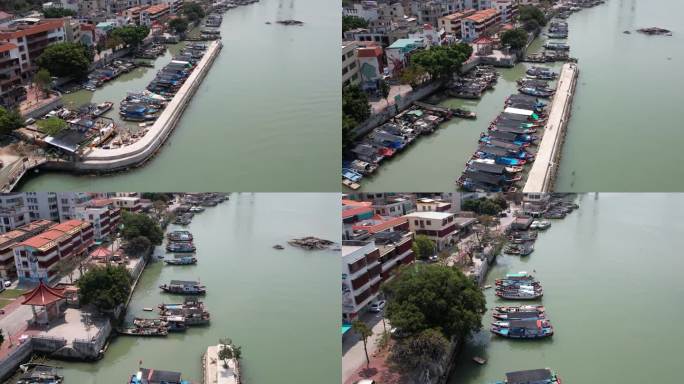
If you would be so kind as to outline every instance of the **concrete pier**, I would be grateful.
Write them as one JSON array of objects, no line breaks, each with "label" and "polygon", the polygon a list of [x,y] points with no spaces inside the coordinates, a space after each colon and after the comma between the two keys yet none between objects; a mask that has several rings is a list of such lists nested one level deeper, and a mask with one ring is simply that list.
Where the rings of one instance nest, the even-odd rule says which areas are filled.
[{"label": "concrete pier", "polygon": [[576,64],[570,63],[563,66],[559,76],[556,92],[550,107],[548,120],[544,129],[544,134],[526,183],[523,190],[524,193],[545,192],[553,192],[553,186],[558,167],[562,146],[570,116],[572,103],[579,71]]},{"label": "concrete pier", "polygon": [[129,146],[113,149],[96,148],[84,155],[83,159],[75,164],[75,170],[83,172],[108,172],[117,171],[142,164],[155,154],[174,129],[185,108],[190,102],[220,51],[222,46],[221,41],[217,40],[209,44],[205,54],[191,74],[163,111],[144,137]]},{"label": "concrete pier", "polygon": [[238,361],[234,359],[228,360],[228,366],[226,367],[223,361],[218,358],[219,351],[222,345],[209,346],[203,357],[203,367],[204,371],[203,380],[204,384],[241,384],[239,369],[239,365]]}]

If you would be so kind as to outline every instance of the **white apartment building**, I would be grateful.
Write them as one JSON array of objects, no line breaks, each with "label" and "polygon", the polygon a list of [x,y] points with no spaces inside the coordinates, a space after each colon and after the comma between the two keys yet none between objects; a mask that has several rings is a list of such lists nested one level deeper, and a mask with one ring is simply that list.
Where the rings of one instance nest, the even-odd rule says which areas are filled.
[{"label": "white apartment building", "polygon": [[454,213],[446,212],[434,212],[425,211],[421,212],[414,212],[404,216],[408,219],[410,231],[417,235],[423,235],[427,237],[436,244],[438,251],[454,243],[459,228],[456,222]]},{"label": "white apartment building", "polygon": [[343,241],[342,248],[342,312],[343,322],[350,322],[357,318],[361,311],[373,301],[377,297],[382,279],[381,273],[382,267],[379,259],[380,253],[373,240],[368,241]]},{"label": "white apartment building", "polygon": [[356,50],[357,46],[357,43],[353,41],[347,41],[342,43],[342,86],[355,85],[360,82],[358,59]]}]

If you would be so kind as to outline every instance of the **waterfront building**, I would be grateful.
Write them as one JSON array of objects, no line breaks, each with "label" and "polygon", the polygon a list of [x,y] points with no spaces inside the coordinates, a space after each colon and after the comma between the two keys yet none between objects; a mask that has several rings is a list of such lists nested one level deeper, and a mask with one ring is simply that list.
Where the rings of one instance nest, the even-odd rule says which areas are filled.
[{"label": "waterfront building", "polygon": [[449,212],[452,206],[451,203],[443,201],[433,199],[429,198],[421,198],[416,201],[416,211],[421,212]]},{"label": "waterfront building", "polygon": [[457,2],[445,0],[429,0],[431,1],[421,2],[415,1],[411,3],[411,10],[413,15],[416,16],[419,24],[429,24],[435,27],[438,27],[438,20],[442,17],[453,13],[462,10],[461,5]]},{"label": "waterfront building", "polygon": [[115,206],[119,208],[124,211],[132,212],[136,213],[142,211],[142,198],[135,196],[118,196],[110,198]]},{"label": "waterfront building", "polygon": [[71,220],[51,226],[46,230],[17,244],[13,250],[16,269],[20,282],[38,282],[41,278],[48,282],[57,277],[56,263],[61,260],[83,255],[93,243],[93,229],[90,223],[79,220]]},{"label": "waterfront building", "polygon": [[408,65],[411,54],[419,49],[423,48],[425,45],[423,39],[410,39],[400,39],[391,44],[385,51],[389,73],[393,76],[397,75]]},{"label": "waterfront building", "polygon": [[367,241],[355,241],[343,241],[341,253],[342,259],[342,313],[343,321],[350,322],[357,318],[361,311],[377,297],[381,281],[381,267],[379,259],[380,253],[373,240]]},{"label": "waterfront building", "polygon": [[454,36],[458,39],[462,38],[461,30],[462,20],[466,17],[473,14],[477,11],[473,9],[467,9],[460,12],[456,12],[439,18],[438,23],[439,28],[443,29],[446,33]]},{"label": "waterfront building", "polygon": [[369,42],[375,42],[380,44],[384,47],[389,45],[389,37],[387,33],[383,28],[379,29],[371,28],[357,28],[348,31],[344,33],[344,38],[346,41]]},{"label": "waterfront building", "polygon": [[18,47],[21,70],[22,70],[22,79],[26,81],[30,80],[30,72],[37,70],[36,60],[48,45],[66,40],[65,34],[64,19],[52,19],[24,18],[14,20],[7,24],[0,26],[0,41],[8,42]]},{"label": "waterfront building", "polygon": [[514,0],[492,0],[492,7],[498,10],[501,16],[501,23],[509,23],[513,22],[515,18],[518,14],[518,2]]},{"label": "waterfront building", "polygon": [[31,220],[25,199],[25,195],[22,193],[6,193],[4,194],[0,194],[0,233],[4,233],[30,222]]},{"label": "waterfront building", "polygon": [[383,61],[383,49],[378,43],[370,43],[365,46],[360,46],[356,49],[359,70],[360,83],[363,90],[369,91],[373,91],[377,89],[379,81],[381,80],[384,68]]},{"label": "waterfront building", "polygon": [[366,0],[348,5],[343,8],[343,16],[352,16],[359,17],[368,21],[372,21],[378,19],[378,9],[379,7],[377,1]]},{"label": "waterfront building", "polygon": [[95,240],[104,240],[110,238],[115,232],[121,220],[120,208],[117,207],[111,199],[94,199],[76,208],[76,217],[81,220],[91,223],[93,227]]},{"label": "waterfront building", "polygon": [[14,278],[17,276],[13,250],[15,245],[43,231],[56,223],[45,220],[38,220],[22,226],[1,235],[0,236],[0,277],[5,279],[10,278]]},{"label": "waterfront building", "polygon": [[12,43],[0,41],[0,106],[9,107],[13,107],[22,101],[26,99],[26,91],[22,83],[22,74],[19,49],[17,45]]},{"label": "waterfront building", "polygon": [[461,20],[461,29],[462,39],[469,42],[474,40],[483,35],[491,33],[495,28],[501,24],[501,14],[496,8],[489,8],[478,11],[466,17]]},{"label": "waterfront building", "polygon": [[342,86],[356,85],[360,82],[358,62],[356,48],[357,46],[355,41],[342,42]]},{"label": "waterfront building", "polygon": [[438,251],[443,249],[451,245],[455,242],[459,228],[456,222],[454,213],[446,212],[415,212],[405,215],[408,220],[410,229],[415,235],[424,235],[434,242]]},{"label": "waterfront building", "polygon": [[167,4],[157,4],[147,7],[140,11],[139,25],[151,26],[154,25],[160,25],[164,23],[167,19],[171,12],[171,7]]}]

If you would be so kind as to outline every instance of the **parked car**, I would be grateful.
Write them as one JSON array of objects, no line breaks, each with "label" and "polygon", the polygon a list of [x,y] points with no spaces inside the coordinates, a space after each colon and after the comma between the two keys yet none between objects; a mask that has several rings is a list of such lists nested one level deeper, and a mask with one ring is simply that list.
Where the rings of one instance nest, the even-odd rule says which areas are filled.
[{"label": "parked car", "polygon": [[12,282],[8,280],[5,280],[3,285],[4,285],[5,288],[9,288],[12,284]]},{"label": "parked car", "polygon": [[393,338],[404,338],[409,336],[409,333],[399,328],[393,327],[395,328],[391,328],[390,333]]},{"label": "parked car", "polygon": [[370,309],[371,312],[381,312],[384,308],[386,304],[386,301],[384,300],[380,300],[371,304]]},{"label": "parked car", "polygon": [[376,384],[376,382],[374,380],[370,379],[363,379],[361,380],[356,382],[356,384]]},{"label": "parked car", "polygon": [[438,255],[431,255],[433,256],[429,256],[428,259],[429,262],[435,262],[439,261],[439,259]]}]

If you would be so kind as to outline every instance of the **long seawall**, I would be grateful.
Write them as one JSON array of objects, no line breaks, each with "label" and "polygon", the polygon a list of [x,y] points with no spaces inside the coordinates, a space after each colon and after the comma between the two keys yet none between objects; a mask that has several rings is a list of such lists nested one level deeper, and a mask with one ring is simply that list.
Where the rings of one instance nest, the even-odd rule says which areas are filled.
[{"label": "long seawall", "polygon": [[142,164],[154,155],[171,133],[182,116],[184,110],[190,102],[219,53],[222,47],[221,40],[216,40],[210,44],[204,56],[183,85],[169,103],[144,137],[129,146],[115,149],[107,149],[97,148],[86,154],[83,159],[75,164],[75,171],[80,172],[97,172],[101,173],[119,171]]},{"label": "long seawall", "polygon": [[573,63],[563,65],[559,78],[555,95],[550,108],[549,115],[542,139],[534,162],[523,190],[524,193],[545,192],[552,192],[553,188],[568,122],[570,118],[572,104],[579,71],[577,65]]}]

